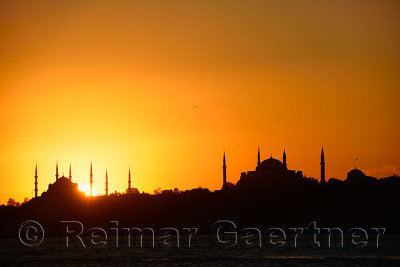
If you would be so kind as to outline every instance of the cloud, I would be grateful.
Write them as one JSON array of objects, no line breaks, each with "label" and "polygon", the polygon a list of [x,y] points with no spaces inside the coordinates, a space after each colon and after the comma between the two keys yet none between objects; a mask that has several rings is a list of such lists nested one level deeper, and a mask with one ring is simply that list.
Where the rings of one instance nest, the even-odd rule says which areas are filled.
[{"label": "cloud", "polygon": [[381,177],[385,177],[390,176],[394,174],[400,174],[400,165],[386,165],[376,168],[372,168],[365,170],[365,174],[370,176]]}]

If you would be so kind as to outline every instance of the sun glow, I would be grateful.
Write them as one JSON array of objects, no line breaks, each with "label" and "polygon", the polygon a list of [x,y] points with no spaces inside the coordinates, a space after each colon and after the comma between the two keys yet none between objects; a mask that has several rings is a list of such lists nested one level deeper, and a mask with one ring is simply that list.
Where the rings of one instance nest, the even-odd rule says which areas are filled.
[{"label": "sun glow", "polygon": [[[78,188],[79,190],[84,192],[86,196],[90,196],[90,185],[84,184],[86,185],[79,185]],[[92,195],[95,196],[97,195],[97,192],[95,188],[93,188],[92,191]]]}]

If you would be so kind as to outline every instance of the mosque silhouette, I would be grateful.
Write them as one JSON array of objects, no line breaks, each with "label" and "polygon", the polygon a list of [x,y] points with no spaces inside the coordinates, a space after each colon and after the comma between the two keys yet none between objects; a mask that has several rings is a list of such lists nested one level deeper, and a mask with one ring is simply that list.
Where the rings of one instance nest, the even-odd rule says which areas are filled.
[{"label": "mosque silhouette", "polygon": [[[287,162],[286,150],[283,151],[282,161],[271,157],[261,161],[260,149],[258,149],[256,169],[252,171],[242,172],[239,181],[234,185],[227,182],[227,175],[226,154],[223,155],[223,169],[222,190],[228,190],[230,187],[245,188],[259,187],[275,185],[287,185],[299,183],[305,180],[317,183],[316,179],[304,177],[302,171],[288,169]],[[42,193],[42,196],[47,198],[76,195],[78,191],[78,184],[72,182],[72,177],[71,164],[69,168],[69,177],[59,177],[58,166],[56,162],[56,181],[48,186],[48,190]],[[347,179],[343,181],[333,178],[326,182],[325,175],[325,157],[323,148],[322,147],[320,162],[320,184],[331,183],[361,183],[378,181],[378,179],[373,177],[367,176],[360,170],[355,167],[347,173]],[[128,186],[126,193],[130,194],[135,193],[139,193],[137,189],[131,187],[131,173],[129,167],[128,176]],[[35,169],[35,179],[34,186],[35,198],[38,198],[38,184],[37,163]],[[92,196],[93,182],[92,162],[90,165],[90,196]],[[105,196],[109,196],[108,181],[108,174],[106,169],[105,180]],[[395,174],[393,177],[396,178]]]},{"label": "mosque silhouette", "polygon": [[105,186],[106,195],[86,196],[74,181],[70,165],[69,176],[59,176],[58,164],[56,164],[56,179],[40,197],[38,193],[38,165],[35,169],[35,197],[18,207],[12,206],[0,206],[0,216],[7,219],[0,222],[0,238],[14,237],[18,227],[24,220],[36,220],[46,226],[46,236],[57,236],[59,230],[58,225],[59,220],[77,220],[85,223],[85,228],[105,226],[111,221],[119,221],[121,227],[146,227],[150,226],[159,229],[167,226],[182,227],[198,227],[200,232],[206,234],[215,221],[229,219],[240,225],[266,229],[270,227],[286,227],[303,226],[314,221],[324,225],[346,229],[353,227],[387,227],[389,232],[399,232],[400,227],[398,199],[398,193],[400,189],[400,178],[395,175],[390,177],[377,179],[366,175],[360,170],[355,168],[347,173],[347,177],[344,181],[333,178],[326,179],[324,150],[321,151],[319,179],[308,178],[300,171],[290,169],[285,149],[281,161],[270,156],[262,161],[259,149],[254,169],[242,173],[235,185],[227,181],[227,156],[223,153],[222,164],[222,184],[221,189],[213,191],[200,187],[182,191],[178,189],[157,191],[152,194],[140,192],[133,186],[130,168],[127,172],[127,189],[122,193],[108,193],[109,176],[106,170],[104,180],[96,178],[91,170],[88,179],[91,186],[100,180]]}]

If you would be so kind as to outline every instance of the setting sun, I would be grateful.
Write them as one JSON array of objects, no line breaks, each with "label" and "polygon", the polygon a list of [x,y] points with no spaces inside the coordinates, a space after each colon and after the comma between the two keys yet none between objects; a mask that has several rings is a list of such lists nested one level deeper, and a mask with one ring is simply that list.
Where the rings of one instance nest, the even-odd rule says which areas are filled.
[{"label": "setting sun", "polygon": [[[90,196],[90,185],[86,184],[84,185],[79,185],[78,188],[79,190],[84,192],[86,196]],[[97,196],[97,192],[95,188],[92,189],[92,194],[93,196]]]}]

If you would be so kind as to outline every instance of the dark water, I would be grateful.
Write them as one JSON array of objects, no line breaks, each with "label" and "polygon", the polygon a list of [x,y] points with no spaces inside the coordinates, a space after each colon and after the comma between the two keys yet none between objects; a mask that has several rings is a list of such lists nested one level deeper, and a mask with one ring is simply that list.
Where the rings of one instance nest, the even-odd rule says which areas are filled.
[{"label": "dark water", "polygon": [[78,247],[76,243],[67,248],[64,240],[56,239],[47,239],[38,247],[25,247],[16,240],[0,240],[0,265],[59,266],[90,266],[107,265],[128,266],[132,265],[147,266],[158,265],[179,266],[183,265],[222,266],[240,265],[287,266],[377,266],[400,266],[400,236],[382,236],[378,249],[374,243],[362,248],[356,248],[345,243],[345,247],[313,248],[300,243],[297,248],[290,246],[285,246],[281,248],[273,248],[265,246],[261,248],[246,248],[239,246],[229,248],[216,246],[211,243],[209,236],[197,236],[192,240],[191,247],[187,247],[187,244],[181,244],[180,248],[175,247],[165,248],[159,246],[149,247],[151,243],[146,243],[144,247],[113,247],[107,246],[99,248],[89,247]]}]

